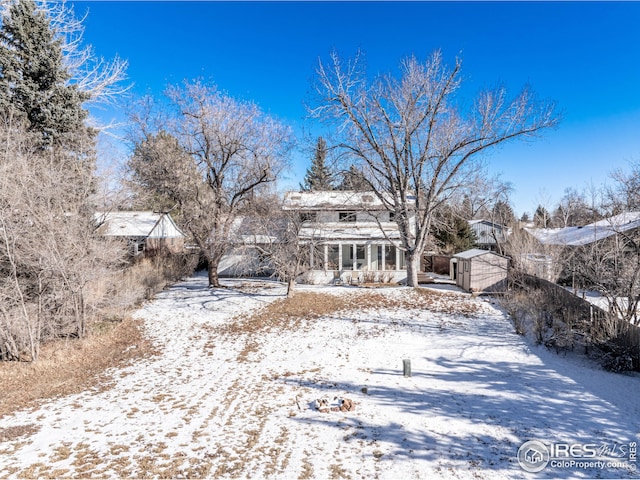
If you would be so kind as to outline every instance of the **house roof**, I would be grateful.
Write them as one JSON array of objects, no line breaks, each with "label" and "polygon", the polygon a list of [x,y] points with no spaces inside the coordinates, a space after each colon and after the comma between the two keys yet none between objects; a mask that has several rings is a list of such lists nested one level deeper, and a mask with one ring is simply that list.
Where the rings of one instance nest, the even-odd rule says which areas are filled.
[{"label": "house roof", "polygon": [[500,224],[496,223],[495,223],[485,219],[471,219],[473,220],[468,220],[469,225],[473,226],[474,225],[481,224],[485,224],[493,227],[502,229],[506,227]]},{"label": "house roof", "polygon": [[[152,237],[175,238],[183,237],[184,235],[178,228],[169,214],[160,213],[148,211],[133,211],[123,212],[120,211],[116,212],[98,212],[94,214],[94,220],[98,224],[97,233],[106,236],[131,237]],[[156,228],[162,224],[163,228]]]},{"label": "house roof", "polygon": [[489,250],[475,249],[471,249],[466,251],[455,254],[454,257],[455,258],[469,259],[477,257],[488,254],[495,255],[500,257],[503,256]]},{"label": "house roof", "polygon": [[545,245],[580,246],[585,245],[599,241],[618,233],[622,233],[633,229],[640,228],[640,212],[626,212],[621,214],[604,219],[585,226],[558,228],[553,229],[531,228],[525,228],[525,230],[536,238],[541,243]]},{"label": "house roof", "polygon": [[[377,195],[373,192],[337,191],[321,191],[299,192],[290,191],[285,193],[283,208],[286,210],[382,210],[386,209]],[[415,197],[410,196],[409,200],[415,200]]]},{"label": "house roof", "polygon": [[397,227],[392,226],[382,229],[378,226],[374,224],[362,225],[337,225],[332,223],[330,227],[315,226],[311,227],[304,227],[300,229],[300,237],[306,239],[314,239],[319,241],[328,240],[348,240],[359,241],[382,240],[386,239],[399,240],[400,236]]}]

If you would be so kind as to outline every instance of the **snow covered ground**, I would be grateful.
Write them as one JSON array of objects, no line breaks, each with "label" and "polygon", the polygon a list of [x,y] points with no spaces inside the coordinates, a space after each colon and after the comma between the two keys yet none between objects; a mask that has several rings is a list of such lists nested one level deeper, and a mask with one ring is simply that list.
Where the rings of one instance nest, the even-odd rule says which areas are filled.
[{"label": "snow covered ground", "polygon": [[[572,452],[583,462],[597,444],[599,456],[629,462],[629,446],[638,441],[640,426],[640,377],[603,372],[578,356],[559,356],[516,335],[507,316],[488,300],[448,291],[425,299],[409,288],[362,289],[345,287],[299,287],[300,291],[343,296],[345,305],[371,305],[318,318],[261,324],[251,313],[283,296],[284,288],[271,282],[228,281],[235,288],[208,290],[205,276],[197,275],[163,292],[137,312],[161,354],[110,373],[111,382],[83,393],[48,402],[38,409],[20,412],[0,420],[0,430],[24,428],[26,435],[0,444],[0,477],[45,477],[376,478],[637,478],[630,468],[609,468],[585,464],[588,468],[549,466],[534,475],[521,469],[515,456],[523,442],[536,438],[548,444],[578,445]],[[326,398],[334,406],[342,398],[356,402],[354,411],[321,413],[315,409],[315,400]],[[402,376],[404,359],[411,360],[412,377]]]}]

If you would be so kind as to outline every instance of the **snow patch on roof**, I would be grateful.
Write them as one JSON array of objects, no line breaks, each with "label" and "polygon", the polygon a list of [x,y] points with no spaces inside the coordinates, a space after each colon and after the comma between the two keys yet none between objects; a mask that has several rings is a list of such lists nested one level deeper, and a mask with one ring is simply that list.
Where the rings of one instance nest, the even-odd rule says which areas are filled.
[{"label": "snow patch on roof", "polygon": [[453,256],[456,258],[469,259],[484,255],[489,254],[500,256],[500,255],[494,252],[488,250],[476,249],[471,249],[466,251],[458,253]]},{"label": "snow patch on roof", "polygon": [[100,235],[109,236],[127,237],[178,238],[185,236],[177,227],[169,215],[150,211],[133,211],[123,212],[120,211],[116,212],[98,212],[94,214],[94,220],[99,226],[97,231]]},{"label": "snow patch on roof", "polygon": [[640,228],[640,212],[626,212],[621,214],[604,219],[582,227],[570,227],[549,229],[537,228],[525,228],[525,230],[536,238],[541,243],[545,245],[581,246],[596,242],[605,239],[617,233],[621,233],[638,228]]},{"label": "snow patch on roof", "polygon": [[[336,191],[325,191],[299,192],[291,191],[285,193],[283,208],[286,210],[318,210],[322,209],[343,210],[384,210],[386,209],[379,197],[374,192]],[[410,202],[416,201],[414,196],[408,196]]]}]

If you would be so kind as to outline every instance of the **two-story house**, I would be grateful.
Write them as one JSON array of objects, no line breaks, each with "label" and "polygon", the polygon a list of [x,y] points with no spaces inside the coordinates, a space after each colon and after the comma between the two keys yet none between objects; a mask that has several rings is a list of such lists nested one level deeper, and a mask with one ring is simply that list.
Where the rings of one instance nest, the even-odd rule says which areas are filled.
[{"label": "two-story house", "polygon": [[298,212],[302,223],[299,232],[300,239],[308,244],[310,250],[311,280],[317,282],[374,280],[379,281],[400,281],[406,278],[405,253],[400,247],[400,235],[392,212],[388,211],[378,197],[373,192],[333,191],[321,191],[317,192],[286,192],[283,209]]},{"label": "two-story house", "polygon": [[511,229],[502,225],[483,219],[475,219],[468,222],[476,238],[476,246],[480,249],[494,251],[501,251],[501,246],[503,246],[511,233]]}]

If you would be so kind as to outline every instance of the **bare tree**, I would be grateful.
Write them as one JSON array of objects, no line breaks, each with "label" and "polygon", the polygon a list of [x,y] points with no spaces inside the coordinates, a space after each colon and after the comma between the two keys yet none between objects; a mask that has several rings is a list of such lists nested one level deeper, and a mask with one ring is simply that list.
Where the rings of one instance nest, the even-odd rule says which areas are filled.
[{"label": "bare tree", "polygon": [[512,185],[508,182],[503,181],[498,175],[489,177],[484,170],[479,170],[475,178],[457,195],[460,197],[458,209],[463,217],[468,220],[475,219],[488,219],[492,217],[494,205],[499,201],[504,201],[508,203],[509,196],[513,189]]},{"label": "bare tree", "polygon": [[609,312],[613,315],[640,326],[637,312],[640,301],[640,231],[637,211],[640,206],[638,192],[640,169],[638,163],[632,163],[628,174],[618,170],[611,175],[614,182],[610,187],[600,190],[592,187],[589,192],[590,200],[586,200],[586,195],[579,197],[577,212],[597,218],[605,210],[615,215],[605,220],[601,220],[591,227],[594,237],[598,240],[574,248],[566,264],[566,270],[575,280],[576,286],[600,292],[607,300]]},{"label": "bare tree", "polygon": [[573,188],[567,188],[554,213],[552,223],[557,227],[562,228],[570,226],[583,226],[595,222],[601,218],[597,207],[589,205],[586,194],[579,192]]},{"label": "bare tree", "polygon": [[616,233],[604,239],[574,248],[566,264],[567,272],[573,276],[577,287],[598,291],[607,301],[609,313],[635,325],[640,325],[640,319],[637,315],[638,306],[640,302],[640,233],[637,229],[627,230],[621,229],[619,225],[613,224],[607,227]]},{"label": "bare tree", "polygon": [[[40,150],[38,134],[28,134],[22,126],[14,127],[4,123],[0,128],[0,138],[3,148],[0,155],[0,358],[37,360],[41,342],[53,338],[85,335],[92,310],[101,300],[90,294],[91,283],[105,275],[107,271],[121,260],[121,250],[95,237],[87,200],[93,187],[93,177],[64,152]],[[74,180],[73,188],[69,188],[70,171]]]},{"label": "bare tree", "polygon": [[566,248],[561,245],[549,245],[543,244],[532,235],[522,228],[514,227],[503,248],[505,254],[509,256],[511,260],[513,276],[513,280],[518,283],[520,274],[526,274],[535,276],[553,282],[557,281],[561,275],[566,264]]},{"label": "bare tree", "polygon": [[123,79],[126,63],[116,59],[112,64],[98,58],[82,41],[82,24],[62,2],[51,3],[29,0],[14,0],[1,3],[0,60],[0,189],[0,358],[37,360],[41,341],[54,338],[85,335],[88,321],[100,299],[91,292],[93,284],[121,259],[118,251],[95,237],[92,220],[95,185],[95,150],[96,130],[91,126],[86,104],[114,99],[121,90],[118,83]]},{"label": "bare tree", "polygon": [[39,1],[37,6],[45,11],[50,19],[52,28],[60,41],[66,68],[70,75],[71,82],[88,97],[88,104],[112,104],[118,101],[129,89],[130,85],[123,83],[127,76],[128,62],[117,56],[109,60],[96,54],[93,47],[84,41],[84,23],[89,13],[77,18],[74,7],[63,0],[62,1],[50,2]]},{"label": "bare tree", "polygon": [[182,86],[169,87],[166,93],[172,109],[154,117],[148,108],[132,113],[131,118],[138,128],[134,135],[135,149],[129,165],[134,181],[176,203],[180,210],[182,226],[190,233],[208,263],[209,285],[219,286],[218,263],[229,247],[233,223],[257,194],[273,185],[287,164],[287,156],[293,142],[290,129],[265,114],[253,103],[237,100],[221,93],[214,86],[196,82],[187,82]]},{"label": "bare tree", "polygon": [[481,93],[469,111],[462,111],[453,100],[460,84],[461,63],[458,59],[451,69],[442,62],[441,53],[435,52],[427,62],[420,62],[414,57],[404,59],[400,64],[401,75],[399,79],[388,73],[370,83],[361,69],[360,57],[344,66],[337,54],[333,53],[329,64],[320,63],[317,73],[318,81],[319,105],[311,110],[312,115],[330,121],[337,121],[342,135],[341,146],[352,161],[357,162],[363,171],[370,187],[390,211],[394,212],[406,258],[408,284],[416,287],[420,258],[430,233],[434,211],[471,182],[481,165],[480,154],[517,137],[532,137],[557,123],[553,105],[535,102],[530,89],[525,89],[511,101],[503,88]]},{"label": "bare tree", "polygon": [[602,199],[601,206],[602,210],[606,210],[610,215],[618,214],[627,211],[640,211],[640,160],[629,160],[629,170],[617,169],[611,173],[611,179],[613,183],[607,186],[602,189]]},{"label": "bare tree", "polygon": [[274,276],[287,284],[287,297],[294,296],[297,279],[311,269],[311,250],[314,244],[313,236],[306,236],[302,233],[305,228],[306,218],[297,210],[286,210],[278,203],[272,201],[272,209],[253,218],[251,235],[244,237],[250,240],[245,246],[258,252]]}]

